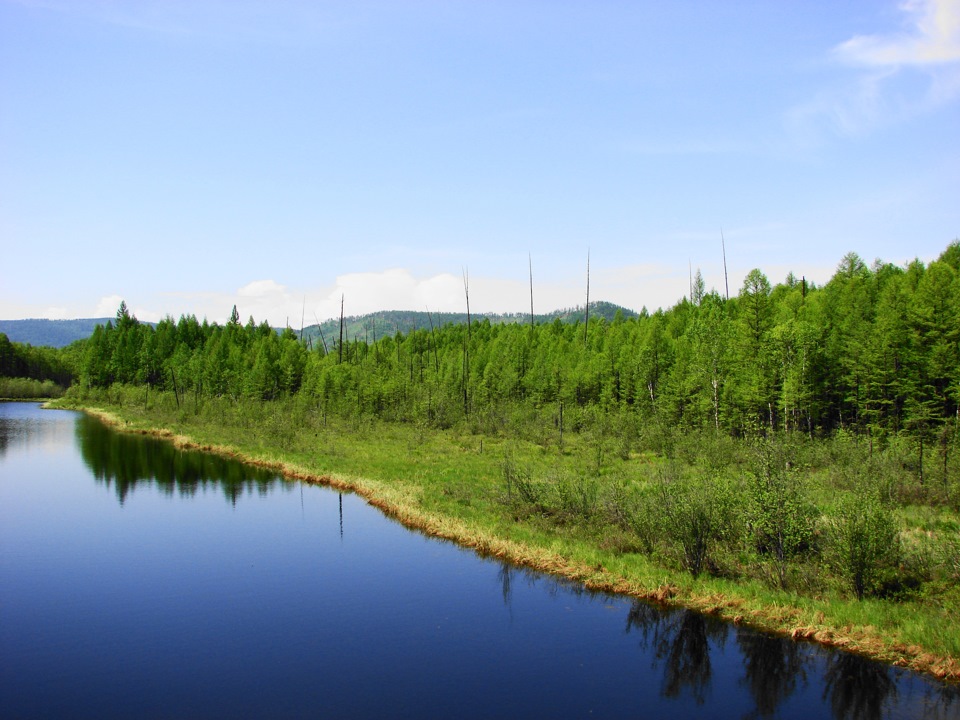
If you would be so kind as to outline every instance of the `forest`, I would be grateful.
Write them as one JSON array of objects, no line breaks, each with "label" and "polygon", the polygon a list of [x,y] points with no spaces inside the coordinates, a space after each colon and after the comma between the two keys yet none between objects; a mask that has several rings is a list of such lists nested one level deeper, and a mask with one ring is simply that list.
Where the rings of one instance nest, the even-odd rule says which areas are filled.
[{"label": "forest", "polygon": [[64,389],[76,379],[82,345],[79,344],[69,350],[11,342],[5,333],[0,333],[0,398],[45,398],[58,397],[63,394]]},{"label": "forest", "polygon": [[78,374],[81,387],[107,387],[117,382],[173,391],[180,402],[213,397],[271,400],[300,393],[314,399],[325,412],[450,427],[459,422],[483,432],[522,431],[524,422],[510,424],[511,417],[536,415],[558,423],[561,405],[572,430],[591,412],[688,429],[710,428],[738,437],[777,430],[821,436],[840,431],[880,441],[904,435],[917,443],[918,472],[933,473],[932,453],[946,469],[956,440],[960,391],[960,243],[954,242],[929,267],[916,260],[905,268],[877,261],[870,268],[854,253],[844,256],[831,280],[821,289],[792,275],[774,286],[760,270],[751,270],[734,298],[705,290],[698,271],[689,296],[668,310],[577,324],[495,324],[485,321],[418,328],[377,338],[330,337],[309,350],[292,328],[276,334],[267,323],[241,325],[237,310],[223,326],[191,317],[167,318],[155,326],[139,323],[122,305],[114,322],[98,328],[86,343]]},{"label": "forest", "polygon": [[949,677],[960,675],[960,244],[953,241],[933,263],[868,263],[849,252],[822,288],[792,275],[775,285],[757,268],[729,298],[692,277],[689,295],[669,309],[585,321],[433,323],[368,337],[327,332],[319,343],[250,319],[243,324],[236,307],[223,325],[189,316],[141,324],[122,303],[114,319],[58,356],[75,374],[63,403],[109,410],[130,427],[161,428],[311,477],[353,477],[341,485],[361,491],[407,522],[481,549],[503,541],[556,554],[561,560],[530,562],[522,551],[504,551],[504,556],[553,570],[567,562],[582,569],[559,571],[582,580],[597,568],[599,585],[701,608],[735,620],[747,615],[761,627],[832,642]]}]

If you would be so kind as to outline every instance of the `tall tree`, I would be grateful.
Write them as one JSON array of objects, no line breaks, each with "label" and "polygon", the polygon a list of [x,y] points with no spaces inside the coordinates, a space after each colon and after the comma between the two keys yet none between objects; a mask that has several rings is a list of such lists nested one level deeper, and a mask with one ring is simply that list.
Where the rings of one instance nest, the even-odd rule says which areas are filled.
[{"label": "tall tree", "polygon": [[753,269],[746,276],[737,301],[738,339],[738,372],[739,402],[746,422],[774,426],[774,380],[772,369],[770,334],[773,324],[773,315],[770,297],[771,286],[766,276],[758,269]]}]

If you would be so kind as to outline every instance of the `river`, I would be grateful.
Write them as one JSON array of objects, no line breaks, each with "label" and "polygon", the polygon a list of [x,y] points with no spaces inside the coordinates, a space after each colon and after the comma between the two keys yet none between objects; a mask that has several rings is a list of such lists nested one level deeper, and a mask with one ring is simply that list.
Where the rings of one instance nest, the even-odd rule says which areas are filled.
[{"label": "river", "polygon": [[161,440],[118,433],[90,417],[25,403],[0,403],[0,716],[7,718],[253,717],[410,718],[720,717],[745,718],[959,718],[960,694],[954,686],[843,653],[760,634],[687,611],[664,611],[626,598],[588,592],[577,585],[516,568],[405,529],[354,495],[286,481],[268,472],[206,454],[179,450]]}]

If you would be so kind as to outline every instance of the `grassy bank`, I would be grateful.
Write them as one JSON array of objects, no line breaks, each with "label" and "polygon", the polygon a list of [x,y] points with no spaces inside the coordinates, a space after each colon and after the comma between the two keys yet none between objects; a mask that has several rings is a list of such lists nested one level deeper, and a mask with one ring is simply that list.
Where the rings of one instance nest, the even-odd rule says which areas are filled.
[{"label": "grassy bank", "polygon": [[[704,435],[672,438],[668,452],[621,450],[614,430],[594,430],[532,440],[370,420],[327,417],[317,405],[298,399],[264,403],[211,399],[198,404],[142,389],[115,388],[94,394],[74,394],[56,404],[95,412],[126,431],[161,434],[180,444],[218,452],[275,468],[292,477],[354,490],[408,526],[514,562],[581,581],[590,587],[702,610],[731,621],[831,645],[952,680],[960,680],[960,520],[950,504],[951,487],[928,489],[879,461],[865,474],[885,495],[884,513],[895,521],[899,555],[856,586],[838,550],[846,516],[865,484],[863,450],[844,438],[827,442],[791,438],[777,444],[751,443]],[[775,506],[792,510],[786,521],[760,517],[755,509],[763,506],[763,480],[781,478],[780,458],[790,457],[786,500]],[[774,536],[800,539],[772,550]],[[757,540],[761,520],[775,528]],[[699,529],[708,528],[690,541],[689,528]]]}]

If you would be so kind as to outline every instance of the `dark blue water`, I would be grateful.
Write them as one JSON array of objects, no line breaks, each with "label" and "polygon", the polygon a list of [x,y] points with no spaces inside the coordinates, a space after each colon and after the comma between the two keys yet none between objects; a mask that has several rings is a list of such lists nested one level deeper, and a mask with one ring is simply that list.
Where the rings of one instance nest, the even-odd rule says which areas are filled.
[{"label": "dark blue water", "polygon": [[683,610],[666,613],[628,599],[595,594],[411,533],[349,494],[286,482],[268,473],[204,454],[183,452],[156,440],[118,434],[81,415],[12,402],[0,405],[0,718],[419,717],[598,717],[867,718],[960,717],[960,698],[954,689],[893,668],[732,627]]}]

